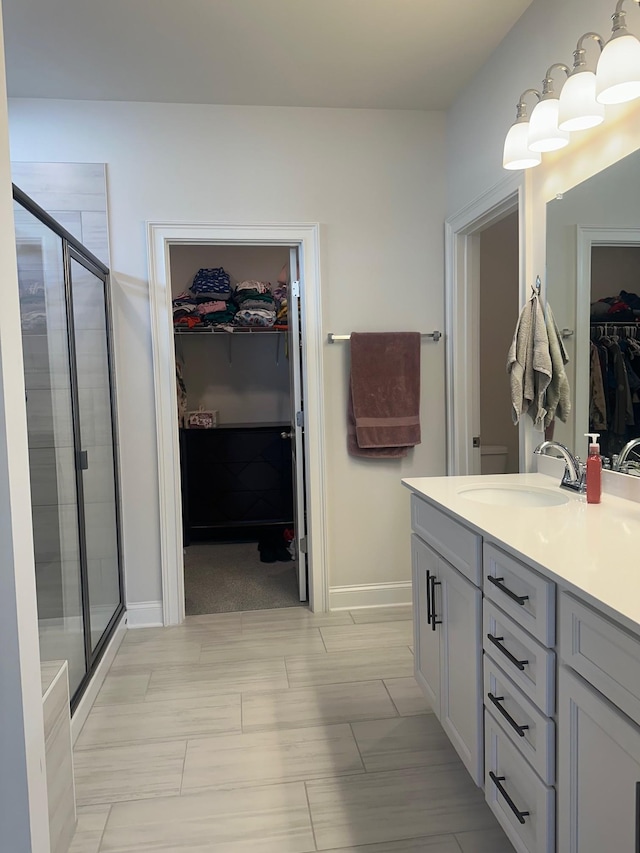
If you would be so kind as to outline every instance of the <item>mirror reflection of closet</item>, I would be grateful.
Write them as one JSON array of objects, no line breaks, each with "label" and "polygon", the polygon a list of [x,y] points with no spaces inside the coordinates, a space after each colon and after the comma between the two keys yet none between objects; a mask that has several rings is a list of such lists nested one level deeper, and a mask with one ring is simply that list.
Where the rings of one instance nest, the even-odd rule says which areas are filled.
[{"label": "mirror reflection of closet", "polygon": [[[603,457],[608,458],[615,468],[618,455],[628,440],[640,437],[640,245],[592,245],[591,253],[590,339],[591,343],[589,431],[601,432],[601,448]],[[624,471],[631,473],[640,472],[640,445],[629,456]]]},{"label": "mirror reflection of closet", "polygon": [[[560,329],[567,328],[570,335],[565,341],[570,360],[566,370],[570,385],[573,407],[566,424],[556,421],[554,437],[582,458],[586,455],[588,442],[584,435],[590,428],[591,390],[591,339],[596,333],[594,326],[608,324],[605,331],[612,332],[616,323],[621,335],[626,327],[638,334],[640,330],[631,328],[634,321],[629,313],[616,316],[610,305],[600,309],[608,313],[604,316],[592,318],[592,305],[602,299],[618,297],[622,290],[640,297],[640,277],[637,273],[637,257],[640,249],[640,149],[557,196],[546,204],[546,297],[550,302]],[[640,434],[639,391],[634,419],[638,424],[625,424],[612,443],[604,436],[603,449],[620,448],[633,436]],[[596,432],[607,432],[599,427]]]}]

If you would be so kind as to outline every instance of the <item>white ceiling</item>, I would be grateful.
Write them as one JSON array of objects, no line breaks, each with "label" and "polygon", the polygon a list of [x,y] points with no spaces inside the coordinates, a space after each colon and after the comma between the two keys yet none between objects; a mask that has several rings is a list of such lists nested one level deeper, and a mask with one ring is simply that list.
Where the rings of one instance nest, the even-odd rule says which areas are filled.
[{"label": "white ceiling", "polygon": [[287,106],[414,109],[446,109],[533,0],[483,0],[477,3],[457,3],[453,0],[2,0],[4,19],[8,87],[10,96],[25,97]]}]

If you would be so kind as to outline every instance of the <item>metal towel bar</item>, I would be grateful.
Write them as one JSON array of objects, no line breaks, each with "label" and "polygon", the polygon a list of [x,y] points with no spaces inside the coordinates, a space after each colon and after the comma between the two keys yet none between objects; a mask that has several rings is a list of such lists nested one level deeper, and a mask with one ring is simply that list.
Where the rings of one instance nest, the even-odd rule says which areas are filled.
[{"label": "metal towel bar", "polygon": [[[346,341],[350,340],[351,334],[341,335],[337,335],[333,333],[329,333],[327,337],[328,343],[332,344],[339,341]],[[441,332],[436,330],[430,333],[421,333],[421,337],[425,338],[432,339],[437,342],[444,336]]]}]

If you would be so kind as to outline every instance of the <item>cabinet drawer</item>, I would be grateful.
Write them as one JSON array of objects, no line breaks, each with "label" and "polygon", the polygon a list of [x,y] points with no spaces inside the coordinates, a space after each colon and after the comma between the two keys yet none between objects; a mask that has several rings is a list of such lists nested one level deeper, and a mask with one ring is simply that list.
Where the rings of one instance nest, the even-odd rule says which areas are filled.
[{"label": "cabinet drawer", "polygon": [[485,714],[485,792],[486,800],[514,846],[519,853],[552,853],[555,849],[555,799],[554,790],[544,785],[494,720],[490,714]]},{"label": "cabinet drawer", "polygon": [[581,675],[608,699],[640,725],[640,639],[564,591],[560,600],[560,658]]},{"label": "cabinet drawer", "polygon": [[516,620],[517,624],[528,631],[547,647],[552,647],[555,643],[555,584],[491,544],[485,543],[483,547],[483,561],[484,595],[491,599]]},{"label": "cabinet drawer", "polygon": [[553,720],[543,715],[511,681],[490,656],[485,654],[483,663],[484,669],[484,703],[487,710],[503,728],[505,733],[547,785],[552,785],[555,780],[555,728]]},{"label": "cabinet drawer", "polygon": [[436,508],[412,494],[411,499],[411,508],[412,528],[423,539],[430,544],[450,563],[477,586],[481,586],[481,537]]},{"label": "cabinet drawer", "polygon": [[483,610],[483,647],[511,678],[546,716],[553,714],[555,701],[555,652],[544,647],[536,640],[516,625],[513,620],[485,598]]}]

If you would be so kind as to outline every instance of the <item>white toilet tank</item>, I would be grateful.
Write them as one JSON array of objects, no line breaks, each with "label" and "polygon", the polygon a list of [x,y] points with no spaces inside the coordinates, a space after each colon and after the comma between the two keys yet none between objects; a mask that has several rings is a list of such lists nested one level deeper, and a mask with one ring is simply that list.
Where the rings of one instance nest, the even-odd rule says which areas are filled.
[{"label": "white toilet tank", "polygon": [[508,453],[507,446],[495,445],[481,445],[481,474],[503,474],[507,472],[507,465]]}]

